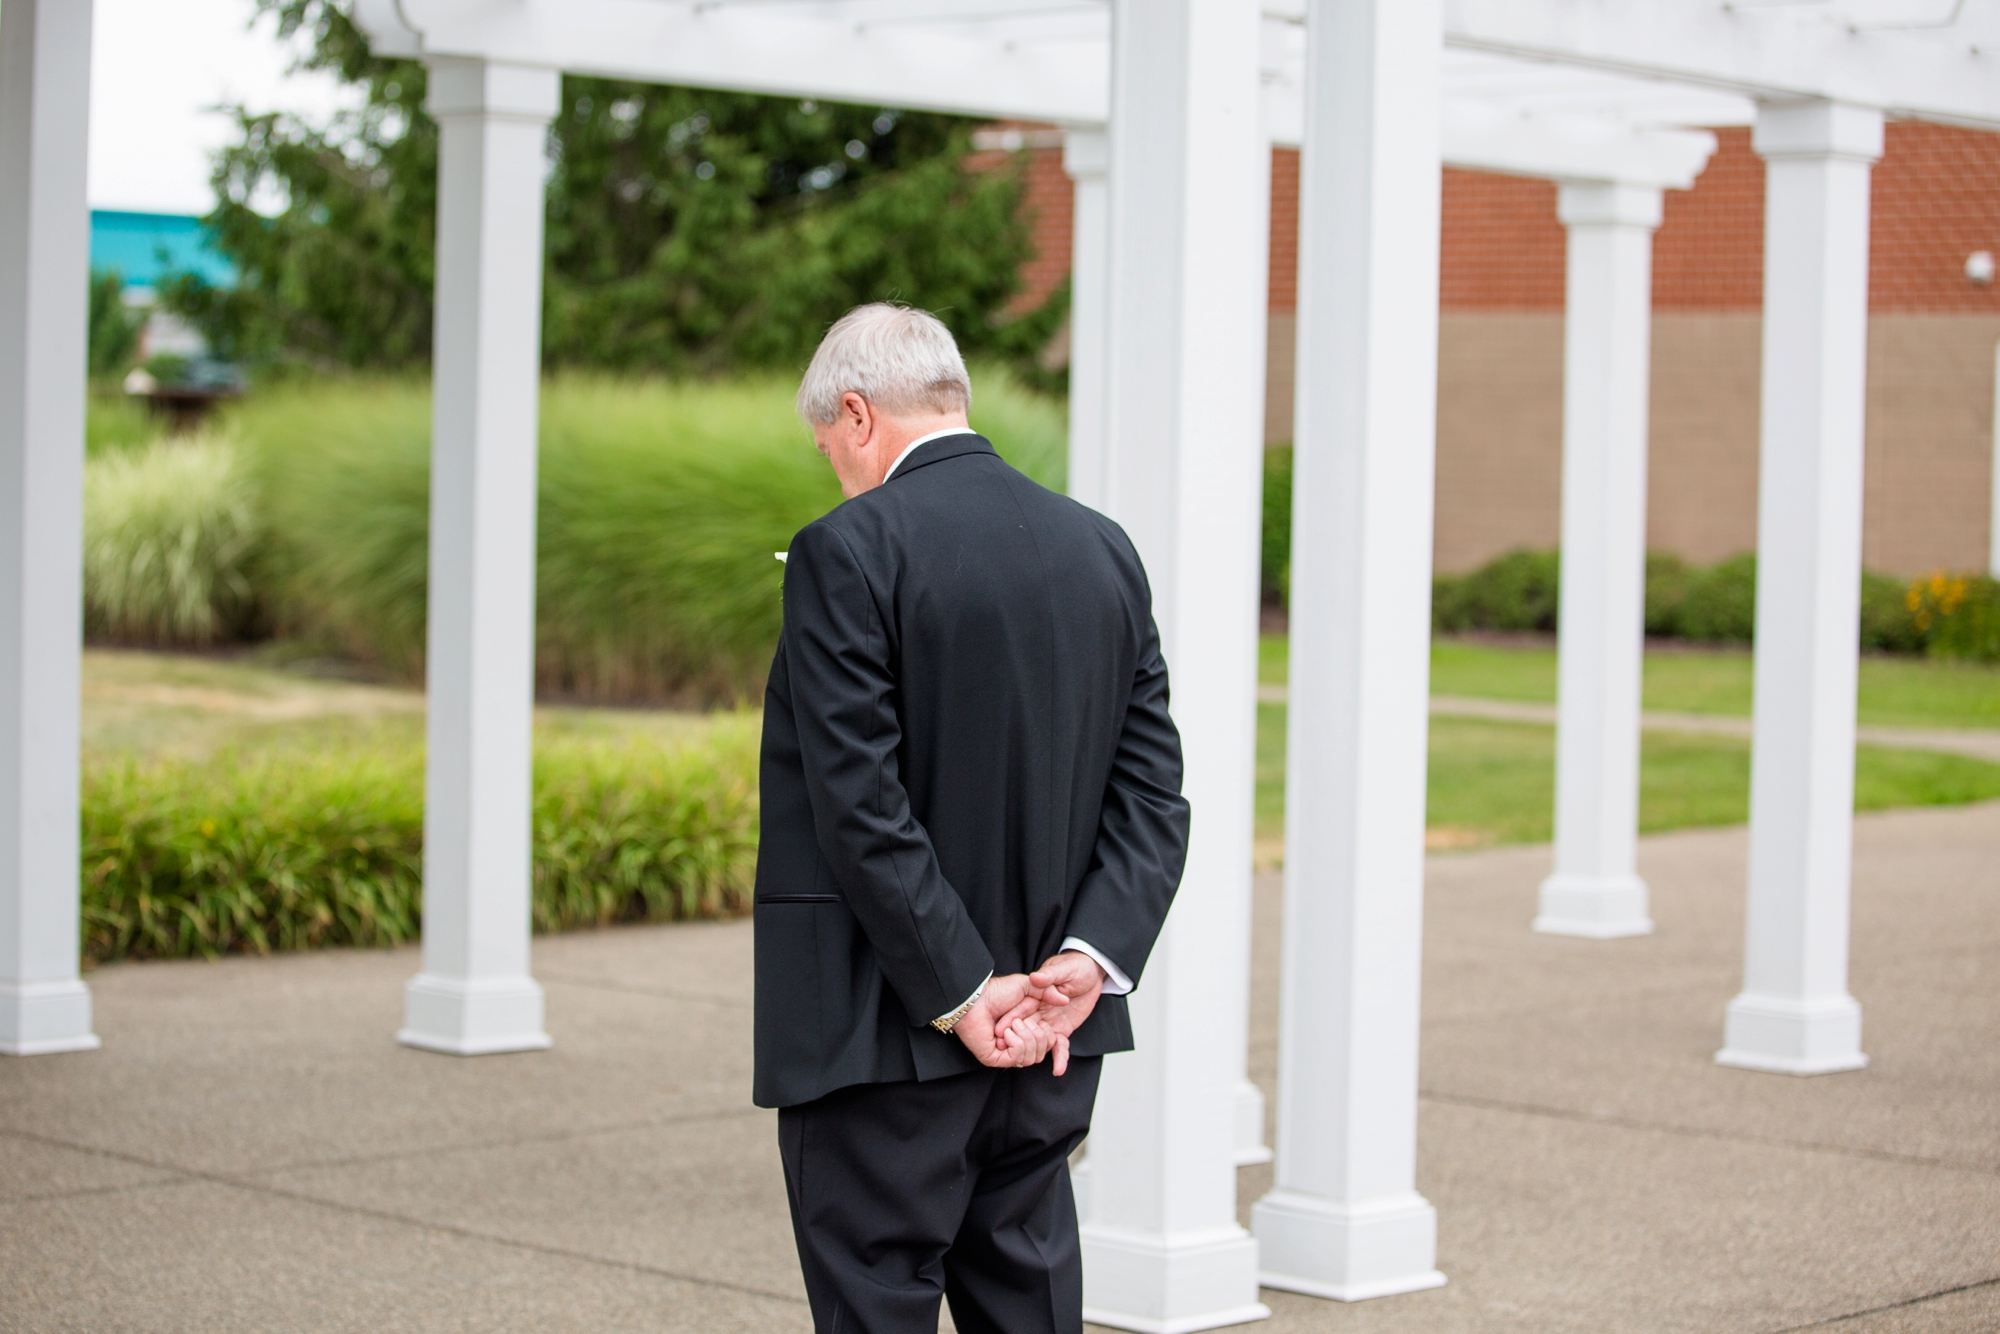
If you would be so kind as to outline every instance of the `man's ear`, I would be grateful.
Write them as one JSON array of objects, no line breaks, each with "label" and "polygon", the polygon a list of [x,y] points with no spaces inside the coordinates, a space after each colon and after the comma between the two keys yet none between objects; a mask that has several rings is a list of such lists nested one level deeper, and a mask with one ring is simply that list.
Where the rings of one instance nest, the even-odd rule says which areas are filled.
[{"label": "man's ear", "polygon": [[850,390],[841,397],[841,413],[846,422],[858,435],[857,443],[863,443],[872,435],[873,421],[872,408],[864,398]]}]

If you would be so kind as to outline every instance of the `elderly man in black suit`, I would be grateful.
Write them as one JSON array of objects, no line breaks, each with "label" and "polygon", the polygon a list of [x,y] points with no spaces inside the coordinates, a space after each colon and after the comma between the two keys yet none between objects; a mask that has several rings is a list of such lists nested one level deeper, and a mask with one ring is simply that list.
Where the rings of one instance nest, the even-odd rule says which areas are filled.
[{"label": "elderly man in black suit", "polygon": [[779,1109],[780,1147],[805,1283],[821,1334],[934,1334],[943,1296],[962,1334],[1081,1331],[1081,1262],[1067,1160],[1087,1132],[1103,1055],[1133,1045],[1124,996],[1137,983],[1181,878],[1188,827],[1178,742],[1144,568],[1122,529],[1098,513],[1030,482],[967,425],[971,383],[950,333],[931,315],[896,305],[864,305],[833,325],[805,374],[797,403],[848,499],[793,538],[785,570],[783,634],[768,678],[761,769],[762,832],[755,890],[755,1102]]}]

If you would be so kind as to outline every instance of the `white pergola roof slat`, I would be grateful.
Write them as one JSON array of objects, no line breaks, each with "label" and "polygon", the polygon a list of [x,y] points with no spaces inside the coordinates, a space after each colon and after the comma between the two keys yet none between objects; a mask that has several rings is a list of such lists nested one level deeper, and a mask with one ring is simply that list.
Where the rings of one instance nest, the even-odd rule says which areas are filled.
[{"label": "white pergola roof slat", "polygon": [[[1109,106],[1110,9],[1099,0],[714,0],[357,0],[355,15],[385,54],[484,58],[661,82],[1089,126],[1104,124]],[[1481,53],[1450,52],[1444,57],[1444,160],[1448,165],[1552,179],[1614,180],[1663,188],[1688,188],[1713,150],[1713,137],[1676,127],[1748,123],[1751,104],[1738,94]],[[1266,12],[1263,41],[1265,118],[1273,142],[1296,147],[1301,138],[1303,25],[1281,4]]]},{"label": "white pergola roof slat", "polygon": [[1065,7],[1101,29],[1097,36],[1060,40],[1047,30],[1009,33],[999,15],[1019,9],[1023,25],[1045,24],[1056,15],[1048,3],[983,0],[957,7],[974,18],[957,19],[948,8],[929,6],[940,22],[917,22],[919,8],[815,3],[671,3],[648,0],[358,0],[354,16],[384,54],[479,58],[623,78],[786,96],[803,96],[971,115],[1098,123],[1106,116],[1109,17],[1099,3]]},{"label": "white pergola roof slat", "polygon": [[1894,115],[2000,128],[2000,2],[1981,0],[1702,0],[1443,0],[1446,46],[1706,84],[1769,100],[1821,98],[1872,107]]}]

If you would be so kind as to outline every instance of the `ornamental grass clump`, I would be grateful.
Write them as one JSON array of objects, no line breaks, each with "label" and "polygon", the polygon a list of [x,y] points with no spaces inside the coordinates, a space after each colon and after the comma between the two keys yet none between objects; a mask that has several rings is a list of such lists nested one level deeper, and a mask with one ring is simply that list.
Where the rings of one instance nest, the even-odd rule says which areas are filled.
[{"label": "ornamental grass clump", "polygon": [[200,647],[239,636],[258,614],[255,572],[261,536],[256,489],[230,441],[214,437],[188,440],[161,439],[138,449],[104,452],[86,463],[84,483],[84,573],[86,634],[99,640],[170,647]]},{"label": "ornamental grass clump", "polygon": [[[87,770],[83,786],[83,953],[92,962],[402,944],[419,937],[421,921],[423,768],[420,749],[407,744],[106,765]],[[747,906],[754,866],[756,822],[754,721],[723,717],[705,729],[702,742],[676,745],[645,734],[602,740],[547,735],[538,740],[533,804],[532,913],[536,930],[730,915]]]},{"label": "ornamental grass clump", "polygon": [[[706,382],[571,375],[549,380],[541,397],[538,473],[536,620],[538,686],[545,697],[614,702],[735,703],[757,695],[781,626],[781,568],[772,558],[798,530],[841,502],[838,484],[792,409],[794,382],[773,375]],[[430,405],[426,387],[414,380],[379,379],[285,386],[239,407],[231,421],[250,451],[271,534],[268,581],[279,633],[315,640],[412,681],[422,677],[427,588]],[[979,370],[972,419],[1008,458],[1047,486],[1062,486],[1067,438],[1065,410],[994,368]]]}]

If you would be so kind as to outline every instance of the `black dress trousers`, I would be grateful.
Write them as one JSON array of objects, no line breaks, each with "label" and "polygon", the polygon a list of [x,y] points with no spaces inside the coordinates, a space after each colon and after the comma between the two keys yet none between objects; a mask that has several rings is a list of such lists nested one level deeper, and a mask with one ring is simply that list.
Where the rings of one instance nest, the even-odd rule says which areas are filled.
[{"label": "black dress trousers", "polygon": [[1082,1280],[1076,1213],[1066,1159],[1087,1134],[1102,1058],[1076,1058],[1059,1079],[1048,1062],[1017,1070],[982,1069],[941,1079],[852,1086],[779,1112],[779,1138],[798,1250],[818,1334],[936,1334],[940,1297],[947,1298],[959,1334],[1081,1334]]}]

